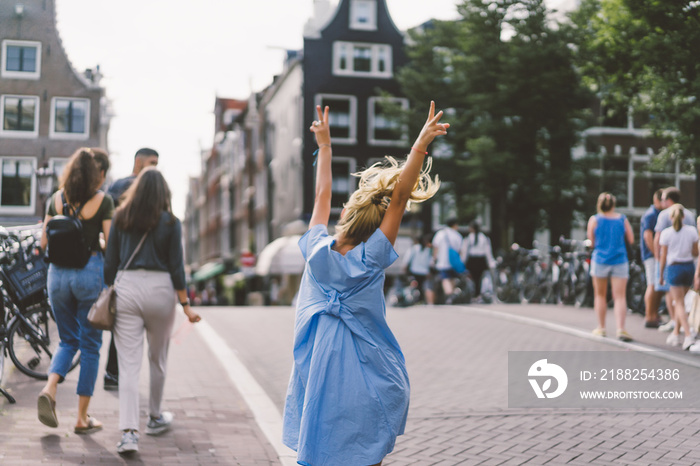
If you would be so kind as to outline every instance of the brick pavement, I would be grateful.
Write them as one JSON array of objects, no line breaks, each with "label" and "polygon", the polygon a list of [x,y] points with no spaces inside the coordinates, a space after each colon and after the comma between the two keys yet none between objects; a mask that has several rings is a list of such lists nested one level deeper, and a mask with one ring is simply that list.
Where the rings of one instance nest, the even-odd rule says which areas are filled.
[{"label": "brick pavement", "polygon": [[[388,318],[406,355],[412,386],[412,398],[406,434],[398,439],[395,451],[386,458],[384,465],[509,465],[514,464],[587,465],[681,465],[700,464],[700,412],[684,410],[557,410],[513,409],[507,406],[507,350],[624,351],[624,346],[611,346],[604,340],[578,336],[536,324],[552,323],[589,333],[593,319],[592,310],[552,306],[493,305],[489,306],[420,307],[388,310]],[[146,464],[279,464],[240,396],[221,373],[197,332],[192,332],[171,349],[170,370],[165,406],[176,414],[177,425],[171,433],[159,438],[142,437],[141,454],[134,462]],[[98,389],[91,413],[108,424],[105,430],[87,438],[72,434],[75,376],[71,374],[59,394],[60,429],[47,429],[35,420],[35,399],[42,384],[13,371],[7,384],[18,399],[18,405],[0,405],[0,464],[125,463],[113,450],[118,437],[116,395]],[[202,308],[202,314],[244,363],[281,411],[292,360],[293,309],[280,307],[248,308]],[[630,316],[628,330],[645,346],[663,346],[664,334],[641,328],[637,316]],[[528,322],[513,320],[513,316],[533,319]],[[142,383],[142,408],[147,388]]]},{"label": "brick pavement", "polygon": [[[411,406],[406,434],[399,438],[394,452],[386,458],[384,465],[495,465],[504,464],[684,465],[700,463],[700,442],[696,435],[700,430],[699,412],[683,410],[553,410],[509,409],[507,405],[507,350],[608,351],[625,351],[625,346],[610,346],[611,341],[579,337],[531,324],[516,322],[497,314],[456,306],[449,307],[389,309],[388,318],[406,355],[412,387]],[[281,410],[291,363],[293,310],[289,308],[206,309],[205,314],[219,328],[228,328],[227,340]],[[528,317],[540,322],[552,322],[589,333],[593,310],[551,306],[492,305],[480,307],[488,311]],[[650,346],[665,336],[656,331],[637,332],[636,316],[630,316],[628,329]]]},{"label": "brick pavement", "polygon": [[[116,392],[107,392],[102,389],[102,378],[109,336],[105,335],[99,377],[89,412],[105,424],[104,430],[88,436],[78,436],[72,431],[77,405],[75,390],[77,382],[77,370],[69,374],[64,383],[59,386],[57,405],[59,428],[52,429],[42,425],[36,418],[36,398],[44,383],[23,375],[13,367],[11,362],[6,365],[4,385],[10,389],[18,404],[10,405],[0,396],[0,464],[12,465],[63,464],[143,464],[150,465],[173,464],[202,465],[214,464],[251,466],[280,465],[276,454],[256,424],[247,406],[233,385],[221,373],[222,369],[196,331],[182,333],[171,345],[168,377],[163,408],[175,414],[173,430],[158,437],[141,435],[138,454],[131,458],[124,458],[116,453],[116,444],[120,438],[118,427],[118,397]],[[141,377],[141,399],[142,429],[145,423],[148,391],[147,362],[144,358]]]}]

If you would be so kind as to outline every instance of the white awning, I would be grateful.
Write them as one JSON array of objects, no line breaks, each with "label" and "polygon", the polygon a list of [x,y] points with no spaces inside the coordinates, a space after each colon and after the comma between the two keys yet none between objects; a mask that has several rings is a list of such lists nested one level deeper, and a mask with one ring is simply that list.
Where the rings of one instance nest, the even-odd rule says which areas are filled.
[{"label": "white awning", "polygon": [[271,242],[260,252],[255,269],[255,274],[261,276],[291,274],[302,274],[304,269],[305,263],[303,256],[299,247],[298,242],[301,237],[300,235],[292,235],[278,238]]}]

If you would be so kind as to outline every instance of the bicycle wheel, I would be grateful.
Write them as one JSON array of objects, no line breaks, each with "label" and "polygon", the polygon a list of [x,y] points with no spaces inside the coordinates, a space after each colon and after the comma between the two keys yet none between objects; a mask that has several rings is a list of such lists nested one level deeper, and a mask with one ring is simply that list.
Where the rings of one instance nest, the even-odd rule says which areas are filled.
[{"label": "bicycle wheel", "polygon": [[525,270],[523,282],[520,291],[519,299],[523,303],[528,303],[535,302],[538,294],[540,282],[540,273],[535,266],[530,266]]},{"label": "bicycle wheel", "polygon": [[[17,368],[26,375],[42,380],[47,380],[50,363],[60,341],[56,324],[52,317],[51,311],[49,307],[42,305],[33,308],[24,313],[23,317],[16,316],[10,328],[8,336],[8,346],[10,357]],[[69,371],[75,368],[79,363],[79,353],[77,353],[71,365]]]},{"label": "bicycle wheel", "polygon": [[644,295],[646,291],[646,278],[643,270],[635,264],[630,264],[630,273],[626,290],[627,306],[632,312],[645,315],[645,308]]},{"label": "bicycle wheel", "polygon": [[585,266],[581,265],[576,271],[575,292],[575,307],[588,307],[592,306],[592,285],[588,270]]}]

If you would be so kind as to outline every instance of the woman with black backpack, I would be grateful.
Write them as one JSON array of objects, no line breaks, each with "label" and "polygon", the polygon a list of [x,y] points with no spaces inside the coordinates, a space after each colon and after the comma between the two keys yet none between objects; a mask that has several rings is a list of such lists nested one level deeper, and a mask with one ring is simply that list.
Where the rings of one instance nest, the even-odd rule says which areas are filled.
[{"label": "woman with black backpack", "polygon": [[73,432],[80,434],[87,434],[101,429],[103,424],[88,415],[88,409],[97,377],[102,336],[102,331],[93,328],[87,321],[87,314],[104,286],[103,274],[104,262],[99,238],[102,232],[107,243],[114,206],[112,199],[99,189],[103,179],[91,148],[81,148],[71,156],[60,178],[60,189],[53,195],[48,203],[40,246],[47,251],[50,264],[48,272],[47,288],[51,305],[57,324],[60,340],[59,346],[52,359],[47,382],[38,397],[38,419],[48,427],[58,427],[58,421],[55,408],[56,385],[63,380],[77,352],[81,353],[80,373],[77,388],[79,399],[77,420]]}]

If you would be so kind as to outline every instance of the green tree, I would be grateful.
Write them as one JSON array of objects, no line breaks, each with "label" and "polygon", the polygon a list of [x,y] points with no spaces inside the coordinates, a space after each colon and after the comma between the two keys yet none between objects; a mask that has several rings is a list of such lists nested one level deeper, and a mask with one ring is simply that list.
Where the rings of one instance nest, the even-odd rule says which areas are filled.
[{"label": "green tree", "polygon": [[625,113],[630,109],[637,114],[649,115],[647,125],[657,136],[667,138],[669,142],[666,154],[694,160],[696,169],[700,167],[700,109],[696,100],[700,92],[700,62],[697,58],[700,51],[700,1],[628,0],[584,0],[571,18],[579,36],[578,62],[585,80],[598,94],[607,109],[606,117],[613,113]]},{"label": "green tree", "polygon": [[504,247],[510,238],[529,247],[537,229],[547,226],[554,237],[569,233],[575,201],[571,187],[571,151],[576,135],[575,117],[587,103],[573,64],[569,30],[552,24],[542,0],[517,1],[513,0],[465,0],[457,7],[461,17],[458,21],[434,21],[410,32],[408,52],[410,63],[398,75],[404,92],[414,103],[413,108],[430,97],[451,108],[446,119],[453,125],[446,141],[450,147],[450,157],[436,160],[436,169],[444,180],[448,181],[458,204],[460,216],[464,221],[474,214],[473,205],[483,200],[490,205],[494,244]]}]

